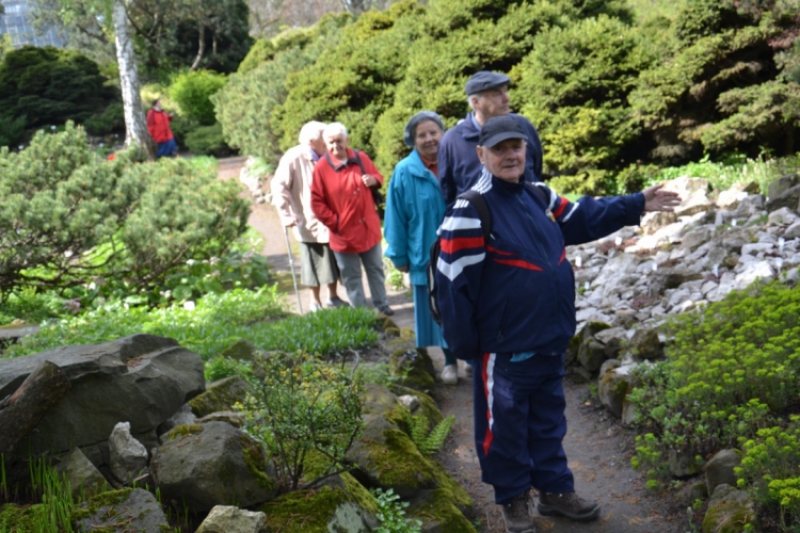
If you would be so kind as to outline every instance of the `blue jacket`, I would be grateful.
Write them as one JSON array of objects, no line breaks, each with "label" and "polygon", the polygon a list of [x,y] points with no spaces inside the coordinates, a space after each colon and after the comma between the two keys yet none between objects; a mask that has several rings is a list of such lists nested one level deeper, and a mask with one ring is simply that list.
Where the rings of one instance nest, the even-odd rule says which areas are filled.
[{"label": "blue jacket", "polygon": [[473,359],[483,353],[510,353],[531,352],[548,355],[563,354],[575,332],[575,285],[572,266],[566,259],[565,245],[584,243],[600,238],[627,225],[638,224],[644,207],[644,194],[594,199],[586,196],[573,204],[541,184],[550,197],[549,205],[521,183],[512,184],[494,177],[485,171],[474,189],[481,191],[491,213],[492,231],[488,242],[484,242],[479,215],[470,202],[461,198],[448,208],[440,230],[441,251],[436,274],[437,297],[442,316],[444,337],[454,354],[460,359]]},{"label": "blue jacket", "polygon": [[384,217],[384,235],[388,245],[385,255],[397,266],[409,266],[411,283],[415,285],[427,285],[426,269],[430,258],[430,248],[436,238],[436,233],[444,215],[446,205],[440,195],[438,181],[431,171],[426,168],[417,151],[415,150],[396,165],[390,181]]},{"label": "blue jacket", "polygon": [[[477,155],[476,149],[479,136],[480,128],[474,118],[474,113],[470,112],[465,119],[445,133],[440,143],[438,158],[438,176],[442,195],[447,205],[453,203],[458,195],[474,186],[477,182],[481,174],[482,165]],[[526,180],[532,182],[542,181],[543,150],[537,131],[527,118],[519,115],[509,114],[517,119],[527,135],[526,165],[524,175]]]}]

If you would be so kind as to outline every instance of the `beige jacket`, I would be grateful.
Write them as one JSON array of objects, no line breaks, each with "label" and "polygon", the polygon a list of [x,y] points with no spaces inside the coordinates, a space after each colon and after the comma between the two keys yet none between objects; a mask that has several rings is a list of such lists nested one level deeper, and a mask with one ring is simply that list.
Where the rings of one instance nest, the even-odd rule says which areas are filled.
[{"label": "beige jacket", "polygon": [[296,239],[301,242],[320,243],[329,243],[329,230],[315,216],[311,207],[311,185],[313,177],[314,162],[310,152],[311,148],[307,145],[298,145],[287,151],[281,159],[278,167],[271,181],[272,204],[277,208],[281,221],[284,226],[293,221],[295,222],[294,233]]}]

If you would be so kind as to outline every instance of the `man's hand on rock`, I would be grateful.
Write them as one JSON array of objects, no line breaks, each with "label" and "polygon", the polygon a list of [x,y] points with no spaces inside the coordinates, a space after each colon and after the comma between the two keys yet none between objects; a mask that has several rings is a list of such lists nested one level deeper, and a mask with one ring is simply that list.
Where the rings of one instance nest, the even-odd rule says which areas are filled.
[{"label": "man's hand on rock", "polygon": [[680,196],[675,192],[663,190],[664,183],[660,183],[643,191],[645,201],[644,212],[657,211],[665,211],[672,212],[681,202]]}]

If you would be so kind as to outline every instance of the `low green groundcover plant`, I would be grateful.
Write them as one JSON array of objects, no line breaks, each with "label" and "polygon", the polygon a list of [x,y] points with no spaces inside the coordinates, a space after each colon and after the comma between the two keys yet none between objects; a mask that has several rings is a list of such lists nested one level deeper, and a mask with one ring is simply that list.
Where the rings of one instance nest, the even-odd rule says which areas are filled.
[{"label": "low green groundcover plant", "polygon": [[257,349],[290,352],[303,351],[316,354],[329,355],[348,349],[365,347],[377,342],[376,315],[367,308],[337,308],[303,316],[294,316],[280,320],[286,315],[275,285],[255,291],[238,289],[219,294],[209,294],[195,302],[186,302],[182,305],[153,310],[143,306],[129,307],[121,303],[112,304],[76,317],[44,323],[37,334],[27,337],[6,349],[5,357],[14,357],[47,350],[63,345],[100,343],[136,333],[146,333],[174,338],[184,346],[198,353],[206,360],[218,354],[241,339],[249,340]]},{"label": "low green groundcover plant", "polygon": [[800,516],[800,493],[796,490],[800,482],[795,477],[800,460],[797,449],[797,420],[788,423],[790,414],[796,410],[800,386],[797,376],[800,369],[800,289],[775,282],[753,286],[744,291],[733,292],[722,301],[711,305],[699,312],[682,315],[671,322],[667,331],[675,338],[666,351],[666,360],[637,371],[635,387],[629,398],[638,408],[639,423],[649,432],[637,438],[637,453],[633,460],[634,466],[647,469],[653,487],[666,480],[668,475],[665,458],[672,451],[688,454],[700,461],[722,448],[743,445],[746,456],[741,474],[743,487],[750,487],[756,498],[777,508],[796,525]]},{"label": "low green groundcover plant", "polygon": [[740,438],[744,454],[741,465],[735,471],[739,478],[738,483],[741,488],[749,488],[750,492],[759,503],[779,517],[779,522],[783,531],[795,532],[800,530],[800,421],[797,415],[791,417],[787,426],[760,429],[753,439]]},{"label": "low green groundcover plant", "polygon": [[391,489],[385,490],[379,488],[372,491],[376,499],[378,507],[378,512],[377,517],[380,522],[380,526],[375,533],[420,533],[422,530],[422,525],[420,521],[416,519],[411,519],[406,517],[406,508],[410,505],[406,502],[400,501],[399,496]]}]

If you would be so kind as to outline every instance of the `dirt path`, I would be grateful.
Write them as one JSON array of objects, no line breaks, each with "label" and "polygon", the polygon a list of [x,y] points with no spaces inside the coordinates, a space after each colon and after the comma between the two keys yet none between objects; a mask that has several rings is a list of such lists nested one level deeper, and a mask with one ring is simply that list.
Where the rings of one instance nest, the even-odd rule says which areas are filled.
[{"label": "dirt path", "polygon": [[[568,433],[565,444],[570,466],[576,476],[576,489],[583,496],[601,503],[603,511],[600,521],[581,524],[558,518],[537,517],[538,531],[544,533],[685,533],[690,529],[685,514],[675,510],[671,500],[660,500],[644,489],[645,478],[630,467],[634,433],[625,429],[592,399],[587,386],[566,382]],[[499,510],[494,503],[492,488],[481,482],[479,464],[474,450],[471,383],[464,376],[463,362],[459,364],[459,385],[450,387],[438,384],[433,392],[445,416],[455,415],[456,423],[443,451],[436,458],[464,487],[474,499],[481,533],[505,532]],[[263,235],[264,243],[262,251],[273,268],[290,309],[297,312],[297,302],[292,285],[284,233],[274,209],[266,204],[254,204],[249,224]],[[408,291],[393,291],[387,288],[390,304],[396,313],[393,318],[398,326],[413,328],[413,301]],[[220,160],[220,178],[237,177],[244,158]],[[430,349],[437,371],[441,371],[444,359],[440,350]],[[295,253],[295,268],[300,264],[295,241],[290,237]],[[304,311],[307,310],[308,294],[302,292]],[[347,298],[340,286],[339,296]]]}]

